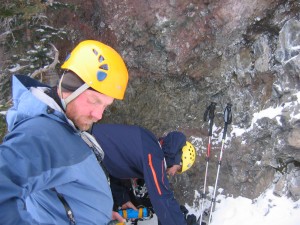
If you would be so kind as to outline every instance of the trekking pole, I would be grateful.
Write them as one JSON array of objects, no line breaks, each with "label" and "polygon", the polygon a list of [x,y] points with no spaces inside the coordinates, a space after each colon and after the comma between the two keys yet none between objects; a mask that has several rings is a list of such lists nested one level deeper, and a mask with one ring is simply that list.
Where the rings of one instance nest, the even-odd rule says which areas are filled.
[{"label": "trekking pole", "polygon": [[210,157],[211,141],[213,124],[215,107],[216,107],[216,103],[215,102],[211,102],[211,103],[207,108],[204,114],[204,121],[209,121],[209,128],[208,137],[209,135],[208,142],[206,156],[206,165],[205,174],[203,191],[201,197],[201,204],[200,211],[201,213],[199,218],[198,221],[200,220],[199,224],[201,225],[202,221],[204,203],[204,199],[207,197],[205,196],[206,190],[206,186],[208,171],[208,164]]},{"label": "trekking pole", "polygon": [[220,168],[222,159],[223,152],[224,146],[227,130],[228,125],[232,122],[232,118],[231,109],[232,104],[228,103],[224,111],[224,128],[222,140],[222,144],[219,159],[218,163],[217,174],[214,189],[213,196],[212,198],[210,211],[208,224],[210,224],[212,216],[212,211],[213,211],[216,194],[217,185],[218,181]]}]

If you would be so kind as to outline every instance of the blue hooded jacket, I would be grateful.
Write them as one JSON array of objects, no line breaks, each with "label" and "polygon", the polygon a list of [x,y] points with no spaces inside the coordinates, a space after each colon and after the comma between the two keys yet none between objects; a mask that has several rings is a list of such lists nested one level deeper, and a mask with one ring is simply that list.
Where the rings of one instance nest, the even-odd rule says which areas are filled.
[{"label": "blue hooded jacket", "polygon": [[[109,174],[114,177],[119,179],[138,178],[144,179],[153,208],[162,225],[186,225],[186,222],[178,204],[170,187],[166,172],[165,164],[164,160],[165,154],[160,145],[157,138],[149,131],[141,127],[136,126],[113,124],[95,124],[92,129],[93,134],[105,153],[103,163]],[[176,153],[184,146],[186,139],[182,133],[176,132],[172,132],[165,141],[165,150],[169,160],[175,164]]]},{"label": "blue hooded jacket", "polygon": [[80,132],[75,128],[55,101],[43,92],[48,87],[26,76],[13,76],[13,94],[14,106],[7,112],[8,133],[0,147],[0,224],[19,225],[34,224],[53,225],[51,224],[64,225],[70,224],[65,208],[52,188],[62,195],[72,210],[77,224],[93,224],[98,225],[107,224],[111,219],[113,205],[111,192],[106,177],[93,152],[80,136]]},{"label": "blue hooded jacket", "polygon": [[169,132],[166,137],[159,138],[159,141],[161,145],[162,149],[163,153],[164,151],[164,156],[166,161],[167,167],[170,167],[174,165],[180,165],[181,161],[182,153],[182,151],[178,151],[182,149],[186,142],[186,138],[184,134],[180,132],[174,131],[173,132]]}]

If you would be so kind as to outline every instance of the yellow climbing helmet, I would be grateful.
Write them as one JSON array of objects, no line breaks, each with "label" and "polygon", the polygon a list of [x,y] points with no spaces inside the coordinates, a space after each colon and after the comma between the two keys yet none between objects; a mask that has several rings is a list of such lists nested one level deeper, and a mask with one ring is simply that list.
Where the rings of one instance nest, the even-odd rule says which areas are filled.
[{"label": "yellow climbing helmet", "polygon": [[79,43],[73,50],[69,55],[61,67],[61,68],[66,70],[70,70],[77,74],[86,84],[95,90],[108,96],[118,99],[123,100],[128,81],[128,72],[125,64],[123,60],[119,54],[112,48],[98,41],[92,40],[86,40]]},{"label": "yellow climbing helmet", "polygon": [[186,145],[182,148],[182,156],[181,160],[182,164],[182,170],[178,173],[182,173],[186,171],[191,168],[195,161],[196,153],[194,146],[190,143],[191,142],[186,141]]}]

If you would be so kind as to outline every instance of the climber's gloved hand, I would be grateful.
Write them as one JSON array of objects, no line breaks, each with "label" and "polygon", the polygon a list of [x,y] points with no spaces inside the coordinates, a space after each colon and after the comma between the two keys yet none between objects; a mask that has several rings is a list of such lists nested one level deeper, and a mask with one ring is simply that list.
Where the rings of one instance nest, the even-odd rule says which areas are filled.
[{"label": "climber's gloved hand", "polygon": [[184,215],[185,220],[186,218],[187,225],[198,225],[197,223],[197,219],[195,215],[193,214],[189,214],[188,216],[188,211],[185,206],[181,205],[180,204],[180,209]]},{"label": "climber's gloved hand", "polygon": [[194,214],[190,214],[186,216],[186,219],[187,225],[199,225],[197,223],[197,219],[195,215]]},{"label": "climber's gloved hand", "polygon": [[184,205],[180,205],[180,209],[184,215],[185,218],[188,213],[188,211]]}]

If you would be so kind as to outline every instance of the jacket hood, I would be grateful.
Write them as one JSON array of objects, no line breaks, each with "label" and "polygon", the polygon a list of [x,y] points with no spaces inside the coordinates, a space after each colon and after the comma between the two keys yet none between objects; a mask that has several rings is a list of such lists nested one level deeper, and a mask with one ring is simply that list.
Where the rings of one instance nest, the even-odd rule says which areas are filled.
[{"label": "jacket hood", "polygon": [[186,138],[184,134],[180,132],[174,131],[169,133],[168,133],[166,137],[161,138],[160,140],[166,161],[167,167],[170,167],[174,165],[180,165],[182,153],[182,151],[181,151],[186,142]]},{"label": "jacket hood", "polygon": [[10,131],[21,122],[28,119],[38,116],[44,115],[52,118],[58,120],[67,120],[63,112],[56,102],[43,91],[50,89],[50,87],[35,80],[25,75],[14,75],[12,78],[12,89],[13,105],[8,111],[6,117],[8,131]]}]

